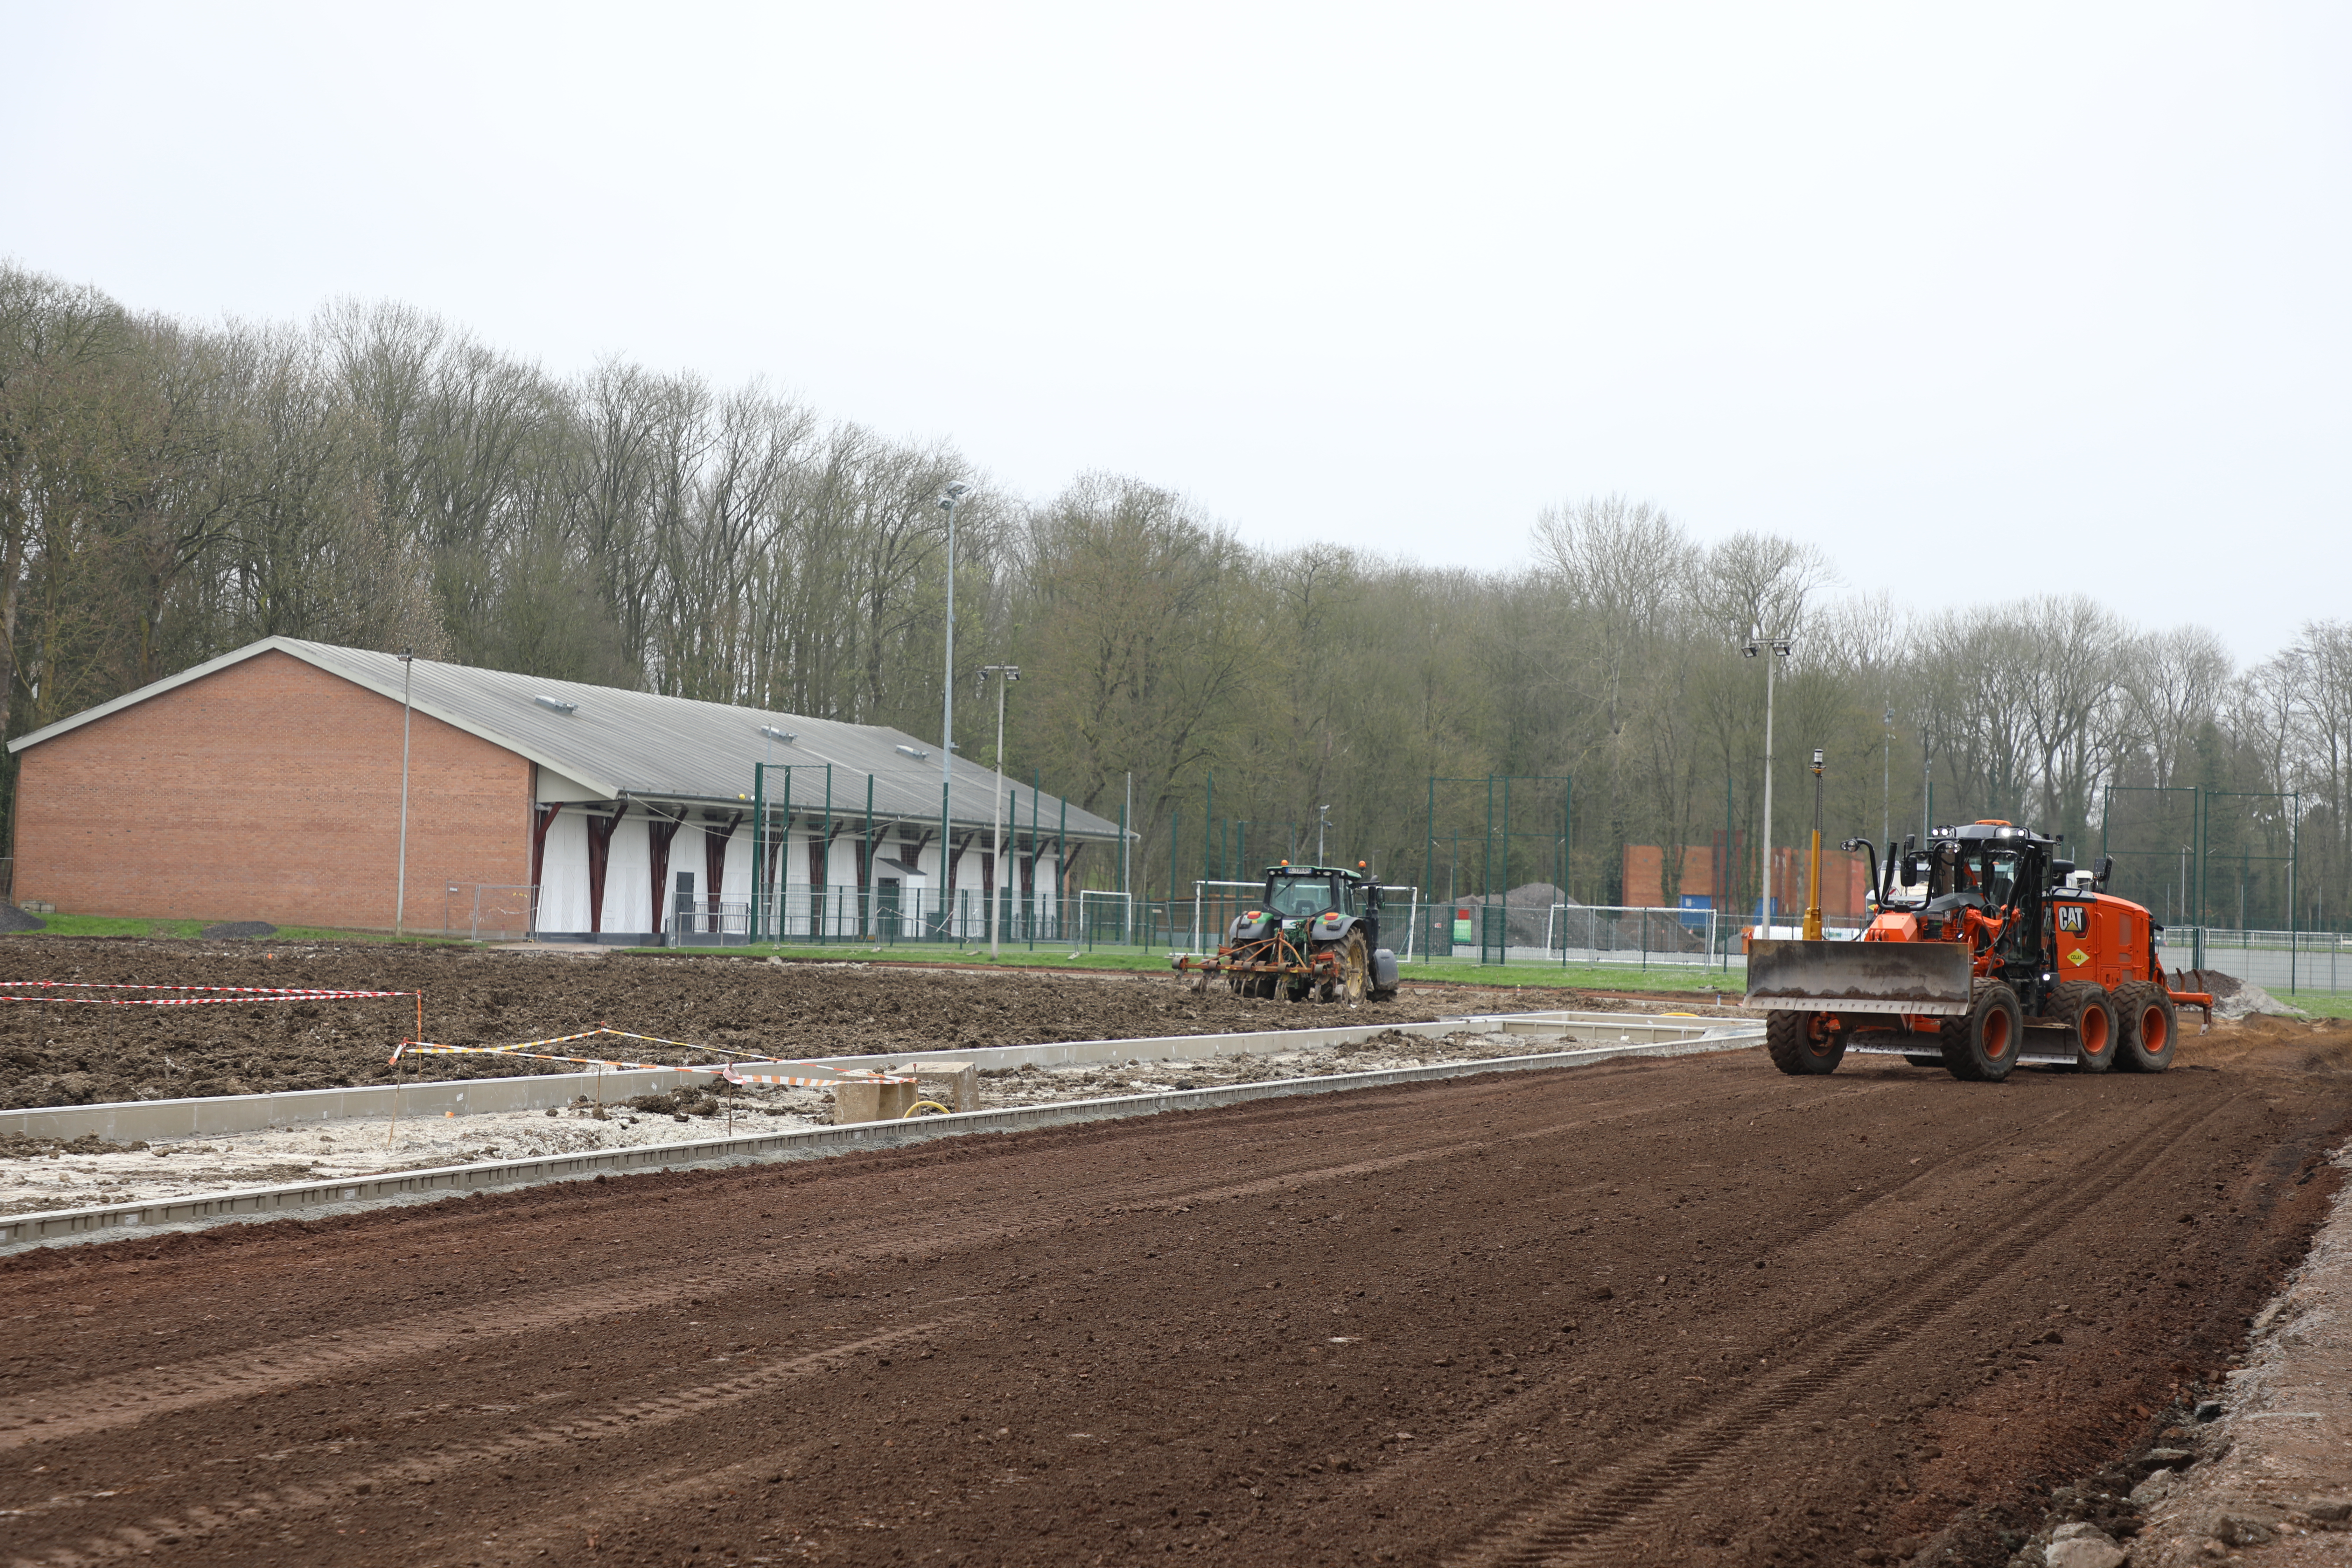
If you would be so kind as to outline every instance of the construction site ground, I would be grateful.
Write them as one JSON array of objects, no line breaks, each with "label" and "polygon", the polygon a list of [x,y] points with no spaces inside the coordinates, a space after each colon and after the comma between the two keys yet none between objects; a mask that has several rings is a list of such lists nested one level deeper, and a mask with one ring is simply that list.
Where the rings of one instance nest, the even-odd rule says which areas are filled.
[{"label": "construction site ground", "polygon": [[1869,1058],[1822,1079],[1783,1078],[1756,1050],[1446,1081],[942,1142],[817,1162],[554,1184],[433,1205],[24,1252],[0,1261],[0,1558],[13,1563],[1114,1563],[1176,1557],[1217,1563],[2011,1563],[2055,1518],[2081,1514],[2126,1543],[2144,1520],[2115,1489],[2152,1443],[2200,1441],[2189,1410],[2239,1366],[2247,1329],[2331,1207],[2347,1117],[2352,1029],[2259,1019],[2187,1043],[2176,1071],[2152,1077],[2023,1070],[1993,1086]]},{"label": "construction site ground", "polygon": [[[562,1109],[311,1123],[123,1145],[97,1139],[0,1139],[0,1215],[118,1204],[486,1161],[520,1159],[834,1124],[833,1094],[825,1089],[722,1086],[713,1079],[714,1092],[675,1090],[599,1102],[588,1098]],[[1244,1055],[988,1069],[980,1075],[981,1110],[1497,1058],[1618,1037],[1612,1030],[1571,1029],[1538,1037],[1471,1028],[1433,1039],[1389,1031],[1360,1042]],[[1307,1023],[1347,1015],[1305,1014]],[[927,1092],[950,1092],[936,1079]]]},{"label": "construction site ground", "polygon": [[[648,954],[487,952],[462,948],[0,937],[0,981],[68,981],[152,986],[295,986],[424,993],[424,1037],[457,1046],[504,1045],[610,1025],[634,1032],[769,1056],[797,1058],[1237,1031],[1345,1022],[1416,1021],[1527,1005],[1500,991],[1473,986],[1411,986],[1393,1000],[1348,1010],[1233,996],[1221,984],[1196,994],[1163,973],[1045,974],[1023,972]],[[417,1034],[416,1003],[402,998],[119,1008],[47,999],[0,1003],[0,1109],[290,1090],[390,1081],[392,1047]],[[575,1070],[555,1064],[453,1055],[431,1061],[429,1077],[450,1078]],[[1609,1007],[1564,992],[1547,994],[1546,1006]]]}]

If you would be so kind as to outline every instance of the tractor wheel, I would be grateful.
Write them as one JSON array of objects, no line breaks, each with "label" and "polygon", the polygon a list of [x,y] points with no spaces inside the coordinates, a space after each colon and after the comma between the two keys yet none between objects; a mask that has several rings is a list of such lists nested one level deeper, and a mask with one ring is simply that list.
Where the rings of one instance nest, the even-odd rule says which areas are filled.
[{"label": "tractor wheel", "polygon": [[2084,1073],[2099,1074],[2110,1070],[2116,1061],[2120,1033],[2116,1020],[2115,1002],[2104,987],[2091,982],[2067,982],[2055,988],[2051,1015],[2072,1031],[2077,1050],[2076,1068]]},{"label": "tractor wheel", "polygon": [[1768,1016],[1766,1034],[1767,1051],[1777,1068],[1791,1076],[1817,1076],[1833,1072],[1844,1054],[1847,1034],[1842,1029],[1823,1026],[1826,1015],[1802,1013],[1790,1010],[1775,1010]]},{"label": "tractor wheel", "polygon": [[1943,1064],[1955,1078],[1966,1081],[2000,1082],[2007,1077],[2017,1060],[2022,1032],[2021,1013],[2014,991],[2002,982],[1980,979],[1974,982],[1969,1010],[1966,1014],[1944,1019],[1940,1028]]},{"label": "tractor wheel", "polygon": [[2178,1023],[2175,1006],[2167,992],[2152,983],[2136,980],[2116,988],[2116,1005],[2119,1020],[2116,1062],[2125,1071],[2162,1072],[2170,1065],[2177,1041]]},{"label": "tractor wheel", "polygon": [[1338,999],[1351,1006],[1359,1005],[1366,999],[1370,988],[1370,949],[1361,929],[1349,931],[1340,946],[1342,977],[1338,987]]}]

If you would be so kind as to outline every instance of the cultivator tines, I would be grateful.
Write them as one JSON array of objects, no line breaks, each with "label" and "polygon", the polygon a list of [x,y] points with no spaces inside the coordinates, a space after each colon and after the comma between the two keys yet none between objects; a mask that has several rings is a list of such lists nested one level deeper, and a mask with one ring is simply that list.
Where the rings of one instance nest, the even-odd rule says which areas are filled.
[{"label": "cultivator tines", "polygon": [[1195,991],[1205,991],[1211,976],[1254,975],[1310,981],[1317,984],[1339,984],[1345,973],[1339,952],[1328,949],[1307,951],[1282,935],[1263,941],[1222,946],[1213,958],[1181,953],[1171,956],[1171,967],[1180,974],[1192,977]]}]

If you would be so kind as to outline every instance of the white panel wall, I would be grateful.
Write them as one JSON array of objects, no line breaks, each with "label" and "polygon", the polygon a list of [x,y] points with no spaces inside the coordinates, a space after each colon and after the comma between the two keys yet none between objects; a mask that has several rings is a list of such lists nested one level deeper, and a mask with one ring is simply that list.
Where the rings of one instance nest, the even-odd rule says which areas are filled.
[{"label": "white panel wall", "polygon": [[604,932],[643,933],[656,930],[652,914],[650,881],[651,858],[646,820],[642,816],[625,818],[615,830],[609,846],[602,927]]},{"label": "white panel wall", "polygon": [[577,809],[567,806],[558,816],[543,841],[537,926],[539,930],[558,932],[585,932],[589,928],[586,819]]}]

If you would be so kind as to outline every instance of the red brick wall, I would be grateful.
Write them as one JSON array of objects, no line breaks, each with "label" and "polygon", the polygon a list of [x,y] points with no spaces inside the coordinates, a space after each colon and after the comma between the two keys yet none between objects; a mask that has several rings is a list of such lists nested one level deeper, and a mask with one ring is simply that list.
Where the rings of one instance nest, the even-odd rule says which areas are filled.
[{"label": "red brick wall", "polygon": [[[15,896],[52,902],[60,912],[387,929],[393,925],[401,781],[402,704],[273,650],[101,719],[21,752]],[[530,763],[495,745],[418,713],[411,748],[407,920],[410,927],[438,928],[446,884],[528,882]]]}]

